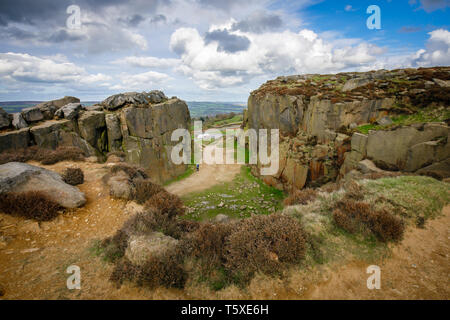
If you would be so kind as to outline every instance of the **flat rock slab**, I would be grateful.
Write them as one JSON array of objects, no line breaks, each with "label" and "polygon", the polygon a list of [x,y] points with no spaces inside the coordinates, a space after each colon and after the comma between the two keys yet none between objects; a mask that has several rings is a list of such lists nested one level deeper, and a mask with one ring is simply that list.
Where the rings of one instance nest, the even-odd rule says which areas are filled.
[{"label": "flat rock slab", "polygon": [[40,191],[49,196],[49,198],[56,202],[63,207],[68,208],[76,208],[82,206],[86,203],[85,195],[77,188],[70,185],[66,184],[58,173],[42,168],[23,163],[15,162],[11,162],[0,166],[0,193],[36,191]]}]

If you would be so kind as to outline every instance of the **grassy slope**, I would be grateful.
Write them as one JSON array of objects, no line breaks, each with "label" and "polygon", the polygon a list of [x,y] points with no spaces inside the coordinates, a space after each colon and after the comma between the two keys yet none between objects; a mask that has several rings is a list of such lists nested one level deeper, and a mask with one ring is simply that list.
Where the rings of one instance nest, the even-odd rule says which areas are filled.
[{"label": "grassy slope", "polygon": [[[316,200],[306,205],[288,207],[284,210],[285,214],[290,214],[298,218],[303,224],[310,237],[306,260],[302,267],[313,267],[320,264],[334,265],[346,262],[354,259],[371,263],[388,256],[390,252],[388,245],[379,241],[374,237],[357,234],[351,234],[337,227],[332,219],[332,211],[335,203],[344,196],[344,190],[331,193],[321,193]],[[449,184],[428,177],[414,176],[403,176],[395,178],[385,178],[377,180],[365,180],[358,182],[363,188],[365,197],[364,201],[371,203],[378,207],[386,207],[389,211],[402,218],[407,225],[415,227],[415,222],[418,216],[422,216],[426,218],[435,218],[440,215],[443,207],[450,203]],[[383,196],[386,200],[379,200]]]}]

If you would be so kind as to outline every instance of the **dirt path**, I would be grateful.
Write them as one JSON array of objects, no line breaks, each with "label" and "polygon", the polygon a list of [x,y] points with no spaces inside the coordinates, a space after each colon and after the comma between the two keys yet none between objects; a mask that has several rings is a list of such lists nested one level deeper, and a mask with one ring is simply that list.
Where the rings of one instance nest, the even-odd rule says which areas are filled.
[{"label": "dirt path", "polygon": [[[187,178],[173,183],[166,187],[167,191],[182,196],[194,192],[202,191],[210,188],[218,184],[232,181],[236,175],[240,173],[241,165],[233,164],[230,165],[226,164],[217,164],[215,165],[201,164],[199,171],[194,173]],[[207,148],[213,148],[217,146],[217,142],[209,145]],[[223,148],[217,148],[217,151],[221,152],[225,155]],[[229,155],[231,151],[227,151]]]}]

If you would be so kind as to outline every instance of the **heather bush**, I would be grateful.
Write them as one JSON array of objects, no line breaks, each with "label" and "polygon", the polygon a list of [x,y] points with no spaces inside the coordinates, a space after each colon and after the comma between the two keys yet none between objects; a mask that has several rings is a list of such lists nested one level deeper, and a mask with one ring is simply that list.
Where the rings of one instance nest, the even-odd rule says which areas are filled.
[{"label": "heather bush", "polygon": [[335,222],[338,226],[351,233],[362,232],[366,232],[366,229],[374,234],[379,240],[384,242],[391,241],[397,241],[402,238],[405,228],[404,223],[401,219],[396,217],[384,209],[378,210],[373,209],[368,203],[345,198],[336,204],[336,208],[333,213],[333,217]]},{"label": "heather bush", "polygon": [[0,164],[11,162],[18,162],[37,161],[43,164],[48,165],[67,160],[80,161],[84,159],[83,151],[81,149],[74,147],[58,147],[56,150],[41,148],[37,146],[32,146],[22,149],[12,149],[4,151],[0,155]]},{"label": "heather bush", "polygon": [[0,211],[1,211],[7,214],[24,217],[28,219],[33,219],[39,221],[48,221],[53,219],[58,215],[60,210],[62,209],[60,205],[52,200],[44,193],[37,191],[28,191],[30,192],[1,194],[0,197]]},{"label": "heather bush", "polygon": [[152,196],[149,200],[145,202],[145,208],[155,208],[159,210],[162,214],[166,215],[170,218],[183,215],[185,213],[185,209],[184,205],[182,201],[178,196],[171,194],[164,190]]},{"label": "heather bush", "polygon": [[226,262],[225,266],[235,279],[244,282],[249,281],[256,272],[262,272],[268,274],[274,274],[279,272],[284,265],[297,263],[304,258],[305,250],[305,239],[304,232],[298,220],[288,216],[274,214],[269,216],[256,216],[241,221],[227,238],[225,246],[225,256]]},{"label": "heather bush", "polygon": [[118,173],[116,172],[122,171],[126,173],[132,180],[137,179],[147,179],[148,177],[144,169],[125,163],[121,163],[115,165],[110,168],[110,173],[113,174]]},{"label": "heather bush", "polygon": [[284,205],[286,206],[299,205],[304,205],[311,201],[315,199],[317,195],[317,191],[313,189],[308,188],[306,189],[293,191],[289,196],[289,197],[284,200]]},{"label": "heather bush", "polygon": [[79,185],[84,183],[84,175],[83,171],[79,168],[66,168],[63,173],[62,176],[64,182],[73,186]]},{"label": "heather bush", "polygon": [[147,179],[145,180],[139,180],[134,183],[135,187],[133,198],[140,204],[144,203],[152,197],[160,192],[164,190],[162,187],[154,183]]},{"label": "heather bush", "polygon": [[133,281],[138,285],[153,288],[160,286],[180,288],[184,287],[187,277],[186,271],[183,266],[184,256],[177,247],[163,253],[161,256],[155,257],[149,257],[148,261],[143,266],[138,266],[131,264],[128,260],[123,259],[118,262],[115,267],[110,278],[111,281],[121,284],[124,280]]},{"label": "heather bush", "polygon": [[207,223],[203,223],[194,231],[187,234],[183,244],[184,251],[190,256],[200,261],[200,265],[203,271],[210,271],[225,264],[225,242],[233,230],[234,227],[232,223],[226,224],[222,223],[218,224]]}]

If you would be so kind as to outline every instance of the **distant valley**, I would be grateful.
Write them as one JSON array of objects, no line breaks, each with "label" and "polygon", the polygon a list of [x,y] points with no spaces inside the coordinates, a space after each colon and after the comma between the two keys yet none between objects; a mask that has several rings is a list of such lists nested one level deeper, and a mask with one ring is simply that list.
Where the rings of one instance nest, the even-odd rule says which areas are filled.
[{"label": "distant valley", "polygon": [[[246,103],[242,102],[202,102],[190,101],[187,102],[190,112],[192,118],[204,116],[211,116],[224,113],[242,113],[246,107]],[[7,102],[0,102],[0,107],[4,109],[7,113],[14,113],[19,112],[25,108],[31,107],[42,102],[43,101],[9,101]],[[82,105],[89,106],[98,103],[100,101],[82,101]]]}]

